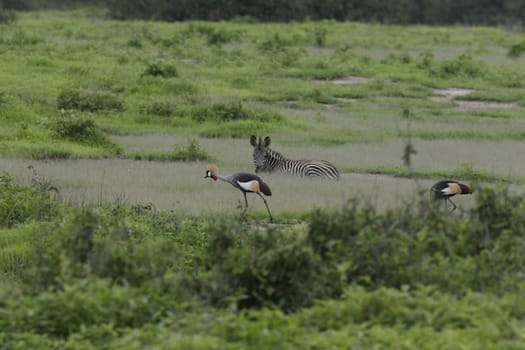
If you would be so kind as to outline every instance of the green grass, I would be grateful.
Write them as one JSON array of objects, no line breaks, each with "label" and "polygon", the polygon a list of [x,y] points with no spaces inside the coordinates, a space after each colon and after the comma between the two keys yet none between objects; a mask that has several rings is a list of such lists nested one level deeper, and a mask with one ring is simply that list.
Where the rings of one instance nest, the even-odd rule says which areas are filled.
[{"label": "green grass", "polygon": [[[4,301],[0,306],[0,337],[7,348],[32,345],[52,349],[65,347],[182,347],[191,349],[218,348],[305,348],[361,346],[387,349],[396,346],[411,349],[443,347],[475,349],[480,346],[520,348],[523,340],[523,230],[521,214],[524,203],[522,196],[512,194],[508,188],[479,186],[470,209],[461,208],[453,215],[422,197],[414,202],[400,202],[387,213],[377,213],[371,205],[354,197],[334,209],[316,208],[298,215],[288,213],[271,226],[258,215],[245,221],[228,213],[189,215],[126,202],[102,203],[77,208],[65,207],[46,218],[33,217],[32,221],[0,229],[0,295]],[[21,208],[49,204],[43,188],[19,186],[3,180],[0,200]]]},{"label": "green grass", "polygon": [[[0,237],[0,343],[7,348],[102,348],[266,349],[375,348],[379,349],[492,348],[521,349],[523,342],[523,219],[525,74],[521,33],[504,28],[397,26],[330,21],[293,23],[111,21],[98,8],[70,11],[17,12],[17,21],[0,27],[0,168],[11,175],[2,175],[0,205],[3,215]],[[326,159],[341,170],[340,181],[326,181],[260,173],[273,191],[267,200],[276,222],[269,225],[265,207],[258,195],[248,194],[248,213],[242,218],[243,194],[227,183],[203,178],[209,161],[218,164],[220,174],[254,170],[249,135],[272,136],[272,148],[292,159]],[[473,195],[453,197],[458,209],[453,213],[429,202],[428,189],[434,182],[444,178],[462,180],[474,188]],[[473,93],[447,101],[430,101],[437,88],[469,88]],[[511,108],[457,106],[458,100],[517,103]],[[408,170],[402,156],[409,140],[413,149]]]},{"label": "green grass", "polygon": [[[116,22],[99,19],[95,24],[88,19],[102,15],[96,12],[77,10],[75,14],[48,12],[20,14],[18,24],[5,26],[1,41],[10,49],[2,54],[2,80],[8,82],[3,88],[1,103],[6,124],[23,120],[31,126],[53,115],[62,107],[91,111],[96,122],[102,129],[114,133],[171,132],[218,137],[247,136],[254,132],[296,131],[307,130],[313,140],[322,144],[329,142],[333,129],[318,129],[315,123],[290,123],[306,109],[325,110],[324,104],[335,104],[341,108],[335,114],[355,116],[389,117],[408,107],[421,119],[445,118],[452,119],[455,114],[447,104],[437,104],[425,99],[432,87],[470,87],[476,90],[468,99],[523,103],[523,88],[519,83],[525,75],[521,64],[501,51],[517,41],[517,34],[494,28],[470,28],[464,31],[440,27],[405,27],[333,22],[281,24],[211,23],[143,23],[139,21]],[[256,101],[263,114],[277,103],[294,108],[279,119],[241,123],[207,124],[192,116],[206,113],[202,110],[233,99],[246,106]],[[372,141],[398,137],[394,132],[377,137],[374,125],[364,126],[359,138],[334,136],[336,143]],[[490,131],[462,132],[443,134],[426,129],[419,132],[422,137],[455,138],[487,137]],[[371,82],[349,85],[331,84],[328,80],[349,75],[370,78]],[[520,109],[506,112],[508,129],[520,119]],[[352,126],[334,124],[339,134],[352,134]],[[520,138],[519,132],[511,131],[496,136],[502,139]],[[319,27],[323,33],[323,49],[316,49]],[[492,60],[499,54],[497,63],[484,60],[480,53],[491,55]],[[380,59],[371,53],[378,50],[386,52]],[[26,51],[33,54],[19,61],[13,57],[24,57]],[[92,157],[101,157],[100,151],[93,149]],[[313,83],[313,79],[324,79],[326,83]],[[477,124],[468,112],[460,112]],[[85,156],[85,152],[73,152],[73,156]],[[357,102],[344,102],[340,99],[357,99]],[[20,136],[20,142],[31,142]]]}]

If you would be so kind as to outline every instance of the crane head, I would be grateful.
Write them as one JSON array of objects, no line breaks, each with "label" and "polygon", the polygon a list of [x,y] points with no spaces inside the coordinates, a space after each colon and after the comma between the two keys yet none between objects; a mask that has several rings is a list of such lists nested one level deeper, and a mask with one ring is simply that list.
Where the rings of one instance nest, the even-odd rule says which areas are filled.
[{"label": "crane head", "polygon": [[211,164],[207,166],[206,174],[204,178],[211,178],[216,181],[217,180],[217,176],[218,168],[215,164]]}]

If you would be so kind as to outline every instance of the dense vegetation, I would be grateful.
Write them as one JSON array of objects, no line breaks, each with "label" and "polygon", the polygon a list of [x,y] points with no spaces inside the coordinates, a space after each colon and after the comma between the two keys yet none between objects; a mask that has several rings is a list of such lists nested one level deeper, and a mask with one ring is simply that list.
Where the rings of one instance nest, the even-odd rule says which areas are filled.
[{"label": "dense vegetation", "polygon": [[262,1],[220,0],[215,1],[199,0],[114,0],[108,1],[96,0],[1,0],[0,8],[15,9],[61,8],[82,5],[108,7],[112,18],[123,19],[136,18],[171,21],[188,20],[227,20],[238,18],[266,21],[294,21],[330,19],[403,24],[468,24],[472,25],[523,24],[525,17],[525,6],[521,0],[459,0],[453,1],[431,0],[334,0],[327,1],[307,0],[286,0]]},{"label": "dense vegetation", "polygon": [[78,209],[66,207],[52,197],[56,195],[41,186],[26,187],[15,184],[8,174],[1,176],[0,207],[0,261],[1,271],[0,338],[4,349],[32,348],[49,349],[100,349],[158,347],[195,349],[252,347],[317,349],[333,347],[416,348],[522,348],[525,332],[524,284],[525,248],[524,199],[503,189],[479,188],[474,208],[460,216],[447,216],[445,208],[435,207],[424,198],[415,205],[380,214],[371,207],[354,201],[337,211],[314,210],[303,215],[304,223],[269,226],[239,221],[232,217],[215,218],[182,216],[145,207],[116,204]]},{"label": "dense vegetation", "polygon": [[[335,145],[347,145],[344,154],[363,145],[378,144],[379,153],[389,151],[382,141],[403,140],[397,157],[381,158],[379,154],[365,154],[368,159],[379,157],[379,167],[344,162],[343,154],[336,158],[345,177],[352,171],[408,176],[416,183],[423,177],[450,176],[469,180],[475,191],[468,209],[459,208],[451,216],[446,207],[429,201],[426,189],[411,203],[398,200],[396,208],[381,211],[357,196],[336,209],[321,208],[277,213],[276,224],[266,224],[264,211],[240,220],[234,209],[196,215],[155,208],[155,197],[142,204],[122,200],[75,203],[62,193],[63,184],[47,178],[31,166],[32,178],[25,186],[11,173],[0,173],[0,349],[247,349],[319,349],[338,348],[411,349],[522,349],[525,339],[525,199],[510,186],[500,186],[497,182],[524,183],[525,176],[519,162],[506,161],[498,169],[478,165],[490,154],[477,151],[487,143],[495,153],[507,143],[516,148],[525,137],[523,119],[525,69],[521,34],[493,28],[398,27],[324,21],[284,24],[187,22],[173,23],[107,20],[104,11],[92,9],[69,12],[20,12],[0,26],[0,138],[1,166],[15,158],[30,162],[40,159],[55,165],[73,158],[117,161],[123,159],[156,160],[182,167],[195,160],[214,160],[231,167],[249,168],[228,145],[216,153],[199,143],[211,140],[228,144],[252,134],[272,133],[283,144],[333,149]],[[117,141],[118,136],[163,133],[186,137],[187,143],[175,142],[170,152],[130,150]],[[440,158],[452,158],[451,168],[433,160],[435,167],[419,167],[416,159],[451,143],[453,151]],[[435,101],[434,88],[472,88],[471,95]],[[166,190],[178,195],[194,190],[186,182],[174,180]],[[460,151],[456,142],[474,141],[467,159],[453,157]],[[459,102],[495,103],[496,108],[457,108]],[[312,189],[326,183],[295,181]],[[198,162],[190,177],[204,176]],[[356,79],[356,84],[338,84],[337,79]],[[283,190],[272,204],[292,194]],[[191,193],[192,201],[208,201]]]}]

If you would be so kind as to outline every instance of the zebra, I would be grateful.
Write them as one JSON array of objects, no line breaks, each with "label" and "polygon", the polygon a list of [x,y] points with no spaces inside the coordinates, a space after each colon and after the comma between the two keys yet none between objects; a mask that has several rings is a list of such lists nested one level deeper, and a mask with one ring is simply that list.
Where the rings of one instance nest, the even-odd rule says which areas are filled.
[{"label": "zebra", "polygon": [[321,160],[292,160],[287,158],[281,154],[269,148],[271,141],[270,137],[266,136],[263,141],[260,136],[257,143],[257,137],[252,135],[250,138],[250,144],[254,147],[253,156],[253,160],[256,173],[261,172],[271,172],[277,170],[284,174],[313,177],[325,177],[335,179],[339,179],[339,173],[336,167],[327,161]]}]

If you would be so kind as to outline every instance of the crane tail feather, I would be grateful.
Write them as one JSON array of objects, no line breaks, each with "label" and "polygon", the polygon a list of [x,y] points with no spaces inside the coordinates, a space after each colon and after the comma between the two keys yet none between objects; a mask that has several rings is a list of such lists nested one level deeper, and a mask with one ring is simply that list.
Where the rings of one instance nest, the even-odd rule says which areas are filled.
[{"label": "crane tail feather", "polygon": [[272,193],[269,186],[264,182],[260,181],[262,182],[259,182],[260,191],[267,196],[271,196],[272,194]]}]

